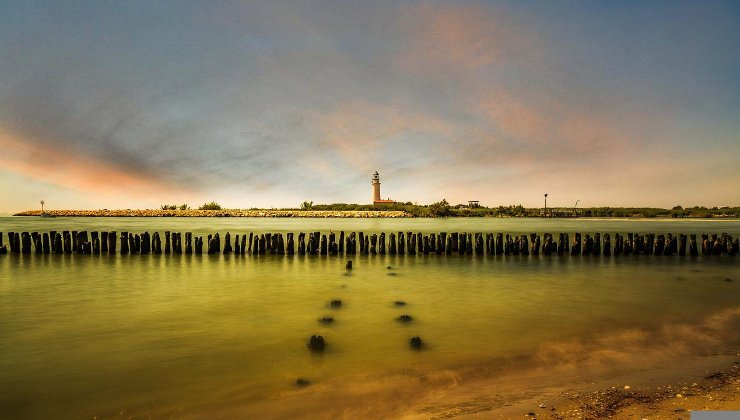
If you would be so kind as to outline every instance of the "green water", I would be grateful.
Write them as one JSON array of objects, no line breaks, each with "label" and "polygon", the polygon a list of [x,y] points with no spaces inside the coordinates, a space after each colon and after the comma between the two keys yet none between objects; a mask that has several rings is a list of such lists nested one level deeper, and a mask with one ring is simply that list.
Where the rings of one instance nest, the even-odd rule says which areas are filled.
[{"label": "green water", "polygon": [[[351,404],[378,404],[384,389],[393,387],[386,379],[412,373],[467,372],[532,356],[547,345],[584,340],[626,330],[659,331],[669,325],[697,325],[715,314],[740,309],[740,257],[664,257],[402,256],[353,256],[354,270],[346,272],[344,257],[197,255],[95,256],[66,255],[1,255],[0,268],[0,418],[81,418],[125,416],[184,417],[282,417],[286,406],[299,404],[304,399],[342,405],[337,396],[367,393],[367,399]],[[137,232],[192,231],[195,235],[322,231],[391,232],[465,232],[540,233],[579,232],[728,233],[740,237],[740,221],[721,221],[484,219],[143,219],[45,219],[0,217],[0,231],[109,230]],[[702,348],[685,354],[733,354],[740,351],[736,335],[723,336],[722,327],[716,337],[702,337]],[[311,334],[322,334],[328,342],[324,355],[310,354],[305,345]],[[410,350],[408,342],[412,336],[421,336],[426,344],[422,352]],[[311,380],[312,386],[299,390],[294,384],[298,377]],[[347,391],[342,384],[368,383],[367,389]],[[305,417],[329,416],[321,404]],[[608,341],[598,341],[588,350],[610,350]],[[321,325],[316,319],[329,315],[337,320],[331,325]],[[403,313],[415,318],[407,325],[394,320]],[[339,310],[328,307],[333,298],[345,303]],[[403,308],[393,305],[399,299],[408,303]],[[656,353],[677,351],[668,347]]]}]

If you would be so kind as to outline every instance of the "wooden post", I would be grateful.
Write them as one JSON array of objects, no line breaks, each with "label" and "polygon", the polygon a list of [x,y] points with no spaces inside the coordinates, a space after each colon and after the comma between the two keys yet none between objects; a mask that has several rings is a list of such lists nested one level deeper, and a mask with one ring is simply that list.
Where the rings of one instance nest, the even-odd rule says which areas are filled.
[{"label": "wooden post", "polygon": [[320,251],[320,255],[327,255],[328,253],[327,240],[327,236],[325,235],[321,235]]},{"label": "wooden post", "polygon": [[519,250],[521,255],[529,256],[529,243],[528,238],[526,234],[524,234],[519,236]]},{"label": "wooden post", "polygon": [[328,236],[328,253],[331,255],[337,255],[338,253],[338,248],[336,242],[336,237],[335,233],[330,231],[330,233]]},{"label": "wooden post", "polygon": [[360,254],[364,254],[365,252],[365,245],[364,232],[359,232],[359,241],[360,249],[359,247]]},{"label": "wooden post", "polygon": [[437,252],[437,237],[435,233],[430,233],[429,238],[429,247],[428,252],[436,254]]},{"label": "wooden post", "polygon": [[395,234],[391,232],[389,235],[388,251],[389,255],[396,255],[396,238]]},{"label": "wooden post", "polygon": [[294,233],[290,232],[292,233],[287,233],[287,254],[290,255],[294,255],[295,250],[294,239]]},{"label": "wooden post", "polygon": [[603,246],[602,248],[603,252],[603,256],[611,256],[611,240],[610,235],[609,233],[605,233],[603,237]]},{"label": "wooden post", "polygon": [[407,248],[407,254],[410,255],[415,255],[416,253],[416,236],[411,232],[407,232],[406,244]]},{"label": "wooden post", "polygon": [[400,255],[404,255],[405,253],[405,241],[404,232],[399,231],[398,234],[398,254]]},{"label": "wooden post", "polygon": [[379,236],[378,251],[379,255],[385,255],[386,253],[386,242],[385,233],[381,232]]},{"label": "wooden post", "polygon": [[[50,254],[51,252],[51,248],[50,237],[48,233],[44,232],[42,236],[42,250],[43,254]],[[0,246],[2,246],[2,241],[0,238]]]},{"label": "wooden post", "polygon": [[226,235],[225,233],[223,252],[224,255],[229,254],[231,254],[233,250],[231,243],[231,237],[230,232],[227,231]]},{"label": "wooden post", "polygon": [[[126,255],[130,253],[129,244],[128,232],[121,232],[120,240],[121,246],[121,254],[122,254]],[[65,254],[66,252],[66,242],[65,244]]]},{"label": "wooden post", "polygon": [[591,234],[586,233],[583,239],[581,256],[588,256],[592,254],[593,248],[593,240],[590,235]]},{"label": "wooden post", "polygon": [[298,248],[297,250],[299,255],[305,255],[306,251],[305,234],[304,232],[299,232],[298,237]]},{"label": "wooden post", "polygon": [[338,254],[340,255],[344,255],[345,253],[345,248],[344,250],[345,242],[345,233],[344,231],[340,231],[340,233],[338,243]]},{"label": "wooden post", "polygon": [[711,236],[712,242],[712,254],[714,255],[718,255],[722,252],[721,243],[721,242],[716,234],[712,234]]},{"label": "wooden post", "polygon": [[574,240],[571,247],[571,256],[581,255],[581,234],[579,233],[574,233]]},{"label": "wooden post", "polygon": [[467,243],[467,234],[464,232],[458,234],[458,242],[459,240],[458,247],[458,254],[460,255],[464,255],[466,251],[467,246],[466,241]]},{"label": "wooden post", "polygon": [[365,235],[364,239],[364,243],[363,245],[364,249],[364,253],[366,256],[369,252],[369,236],[367,235]]}]

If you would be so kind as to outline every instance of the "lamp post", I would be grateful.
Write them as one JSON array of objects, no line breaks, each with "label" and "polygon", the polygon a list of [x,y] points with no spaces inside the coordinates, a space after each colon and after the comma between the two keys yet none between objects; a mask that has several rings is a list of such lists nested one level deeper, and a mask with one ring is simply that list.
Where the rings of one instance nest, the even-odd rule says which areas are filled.
[{"label": "lamp post", "polygon": [[44,214],[44,206],[45,202],[46,201],[42,200],[40,202],[42,208],[41,210],[41,214]]},{"label": "lamp post", "polygon": [[544,216],[546,219],[547,215],[547,198],[548,194],[546,192],[544,195],[544,201],[545,199],[544,206]]}]

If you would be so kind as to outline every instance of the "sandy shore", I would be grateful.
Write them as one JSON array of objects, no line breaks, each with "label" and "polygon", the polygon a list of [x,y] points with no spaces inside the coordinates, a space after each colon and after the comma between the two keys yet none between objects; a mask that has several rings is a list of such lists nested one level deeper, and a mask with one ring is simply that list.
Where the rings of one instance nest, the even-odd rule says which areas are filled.
[{"label": "sandy shore", "polygon": [[[413,217],[409,214],[402,211],[322,211],[300,210],[133,210],[129,209],[123,210],[113,210],[103,209],[101,210],[54,210],[44,211],[47,215],[58,217],[261,217],[284,218],[398,218]],[[29,210],[14,214],[14,216],[41,216],[41,210]]]},{"label": "sandy shore", "polygon": [[561,419],[652,419],[656,418],[689,419],[692,411],[712,410],[733,411],[740,411],[740,402],[737,397],[740,390],[740,361],[735,361],[732,366],[686,381],[650,387],[635,387],[628,385],[588,391],[572,390],[553,393],[548,398],[538,397],[541,402],[525,400],[504,409],[476,413],[464,414],[455,418],[520,418]]}]

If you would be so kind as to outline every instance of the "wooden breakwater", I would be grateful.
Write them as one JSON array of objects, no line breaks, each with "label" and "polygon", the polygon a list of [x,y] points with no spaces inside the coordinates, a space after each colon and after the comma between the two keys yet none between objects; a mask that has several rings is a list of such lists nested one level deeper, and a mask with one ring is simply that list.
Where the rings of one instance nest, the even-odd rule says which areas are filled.
[{"label": "wooden breakwater", "polygon": [[[187,210],[155,210],[151,209],[143,210],[113,210],[103,209],[101,210],[54,210],[44,211],[43,215],[50,217],[254,217],[277,218],[400,218],[413,217],[412,215],[403,211],[360,210],[354,211],[314,210],[242,210],[238,209],[204,210],[191,209]],[[42,216],[42,212],[38,210],[29,210],[14,214],[14,216]]]},{"label": "wooden breakwater", "polygon": [[580,234],[561,233],[556,237],[551,234],[522,234],[446,232],[424,234],[419,232],[403,231],[388,233],[339,232],[277,233],[253,233],[232,235],[228,232],[222,237],[218,233],[194,237],[191,232],[172,232],[137,233],[109,231],[65,231],[43,232],[7,232],[8,244],[3,244],[4,233],[0,232],[0,254],[88,254],[92,255],[111,254],[169,254],[306,255],[341,256],[350,255],[500,255],[549,256],[553,255],[584,256],[658,255],[662,256],[737,255],[740,251],[740,241],[727,234],[688,234],[616,233],[613,237],[608,233]]}]

